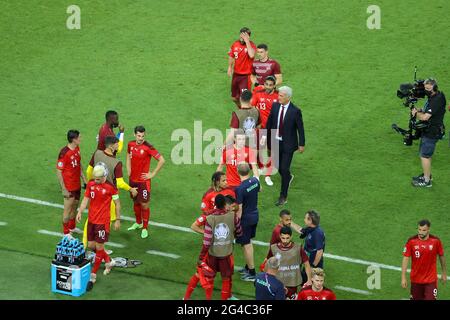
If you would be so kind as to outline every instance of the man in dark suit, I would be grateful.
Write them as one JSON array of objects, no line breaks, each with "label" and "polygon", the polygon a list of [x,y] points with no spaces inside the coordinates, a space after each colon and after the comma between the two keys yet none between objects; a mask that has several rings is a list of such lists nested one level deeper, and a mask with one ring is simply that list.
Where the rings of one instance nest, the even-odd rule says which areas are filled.
[{"label": "man in dark suit", "polygon": [[[278,102],[274,102],[266,124],[267,132],[267,139],[268,147],[272,152],[272,157],[277,157],[276,148],[271,148],[278,143],[278,170],[281,176],[281,189],[280,196],[276,204],[278,206],[284,205],[287,201],[289,185],[294,177],[290,171],[290,167],[294,153],[298,151],[303,154],[305,147],[305,137],[301,110],[290,101],[292,96],[292,88],[285,86],[279,88],[279,95]],[[261,140],[261,144],[266,143]]]}]

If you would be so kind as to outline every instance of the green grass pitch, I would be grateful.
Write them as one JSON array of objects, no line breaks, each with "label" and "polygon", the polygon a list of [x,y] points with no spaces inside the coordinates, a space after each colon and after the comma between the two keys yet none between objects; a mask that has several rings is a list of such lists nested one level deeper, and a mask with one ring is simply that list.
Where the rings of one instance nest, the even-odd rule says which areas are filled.
[{"label": "green grass pitch", "polygon": [[[175,165],[170,161],[171,150],[177,144],[170,138],[174,129],[185,128],[193,133],[195,120],[203,122],[203,132],[209,128],[227,129],[234,106],[229,97],[230,80],[227,76],[227,51],[242,26],[250,26],[254,43],[267,43],[272,57],[280,62],[285,83],[294,89],[293,102],[302,108],[306,132],[306,152],[295,156],[292,168],[295,177],[287,206],[293,213],[294,220],[301,224],[305,210],[313,208],[320,212],[327,239],[326,253],[400,267],[402,248],[408,237],[416,233],[416,222],[422,218],[431,219],[433,233],[441,238],[445,248],[450,248],[448,195],[450,183],[448,139],[439,143],[433,161],[433,188],[415,190],[410,184],[411,176],[421,173],[417,142],[411,147],[403,147],[401,137],[390,129],[392,123],[407,125],[408,113],[395,94],[399,84],[412,81],[414,65],[419,67],[419,77],[436,77],[443,92],[450,92],[448,48],[450,3],[446,0],[422,2],[380,0],[376,1],[278,1],[265,5],[259,2],[181,0],[37,1],[8,1],[2,5],[0,24],[0,193],[63,204],[55,172],[55,161],[68,129],[77,128],[82,132],[82,160],[85,167],[96,145],[95,137],[108,109],[115,108],[126,128],[125,141],[132,140],[132,127],[143,123],[148,129],[148,139],[169,160],[152,184],[151,221],[188,227],[198,215],[201,197],[206,190],[216,165]],[[141,259],[145,264],[134,269],[116,269],[106,278],[101,273],[94,290],[78,299],[181,299],[194,269],[202,238],[195,234],[151,226],[149,239],[144,240],[125,230],[131,223],[123,220],[121,231],[111,233],[110,241],[125,244],[125,248],[113,248],[114,255]],[[0,299],[76,299],[50,292],[50,263],[58,238],[37,233],[39,229],[61,232],[61,209],[0,198],[0,229]],[[367,289],[367,266],[328,258],[325,262],[326,285],[334,289],[339,299],[409,299],[409,291],[400,288],[400,271],[381,269],[381,290]],[[276,175],[274,188],[265,187],[260,196],[260,219],[256,240],[268,242],[279,211],[274,205],[279,191],[280,178]],[[233,284],[234,295],[242,299],[254,299],[254,289],[251,283],[241,281],[235,273]],[[366,25],[367,7],[372,4],[381,7],[381,30],[369,30]],[[72,4],[81,7],[81,30],[66,29],[67,7]],[[146,254],[148,249],[181,255],[177,260]],[[131,200],[122,192],[123,214],[133,216]],[[255,261],[258,266],[266,254],[266,247],[255,246]],[[336,285],[368,291],[369,295],[337,290]],[[439,299],[450,299],[450,288],[440,285]],[[235,248],[236,265],[243,265],[242,251]],[[204,299],[203,289],[198,288],[193,295],[193,299]],[[220,286],[217,282],[214,298],[220,298]]]}]

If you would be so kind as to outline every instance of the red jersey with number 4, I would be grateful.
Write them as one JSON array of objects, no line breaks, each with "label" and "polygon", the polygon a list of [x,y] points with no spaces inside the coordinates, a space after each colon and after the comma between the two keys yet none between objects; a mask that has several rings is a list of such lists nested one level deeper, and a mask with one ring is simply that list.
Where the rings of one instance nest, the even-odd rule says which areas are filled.
[{"label": "red jersey with number 4", "polygon": [[220,191],[216,191],[212,188],[208,189],[206,193],[204,195],[202,200],[201,209],[202,210],[204,214],[208,215],[211,211],[216,209],[215,204],[215,197],[219,194],[225,195],[223,196],[229,195],[236,199],[236,195],[234,190],[233,189],[228,187]]},{"label": "red jersey with number 4", "polygon": [[433,283],[437,281],[437,263],[436,265],[437,256],[443,256],[444,252],[441,240],[437,237],[432,235],[431,234],[427,240],[422,240],[416,235],[408,239],[403,251],[403,256],[407,257],[411,257],[412,261],[410,278],[412,283],[423,284]]},{"label": "red jersey with number 4", "polygon": [[253,153],[250,148],[246,146],[239,150],[233,147],[228,149],[227,148],[223,150],[221,163],[226,165],[226,174],[227,182],[230,187],[235,187],[240,185],[241,181],[237,169],[238,164],[244,162],[249,163],[256,163],[256,157],[255,153]]},{"label": "red jersey with number 4", "polygon": [[110,221],[110,208],[113,195],[118,195],[118,190],[111,184],[107,182],[101,184],[97,184],[94,180],[90,180],[88,184],[84,196],[89,198],[90,201],[88,213],[88,219],[91,224],[103,224],[109,227]]},{"label": "red jersey with number 4", "polygon": [[325,287],[319,292],[314,291],[311,286],[307,286],[301,290],[297,297],[297,300],[336,300],[336,297],[333,291]]},{"label": "red jersey with number 4", "polygon": [[272,108],[272,104],[275,102],[278,102],[278,91],[274,90],[273,93],[268,94],[265,90],[259,90],[261,91],[256,91],[251,100],[251,105],[256,107],[260,111],[261,124],[261,128],[266,128],[266,124]]},{"label": "red jersey with number 4", "polygon": [[131,170],[130,179],[134,182],[143,182],[148,181],[140,177],[144,173],[148,173],[150,168],[150,162],[152,157],[158,160],[161,156],[160,154],[152,145],[145,141],[141,144],[137,144],[136,141],[130,141],[128,144],[128,151],[127,151],[130,156],[131,164]]},{"label": "red jersey with number 4", "polygon": [[[250,75],[252,71],[252,67],[254,58],[249,58],[247,47],[245,43],[243,44],[238,40],[233,43],[228,53],[230,57],[235,59],[234,68],[234,73],[242,75]],[[256,52],[256,45],[250,41],[251,46]]]},{"label": "red jersey with number 4", "polygon": [[80,150],[78,146],[72,151],[67,145],[66,147],[62,148],[59,154],[57,162],[57,169],[61,171],[65,187],[69,191],[75,191],[81,189],[81,184],[80,180],[81,174],[81,159]]}]

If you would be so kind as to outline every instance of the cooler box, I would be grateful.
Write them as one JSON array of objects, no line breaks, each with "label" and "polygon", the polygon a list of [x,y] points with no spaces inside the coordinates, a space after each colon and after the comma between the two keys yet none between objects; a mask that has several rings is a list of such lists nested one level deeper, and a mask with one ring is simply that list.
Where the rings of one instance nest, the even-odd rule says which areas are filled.
[{"label": "cooler box", "polygon": [[53,259],[51,266],[52,288],[52,292],[54,292],[74,296],[81,296],[86,292],[86,288],[90,278],[91,268],[91,264],[88,260],[84,260],[80,265],[74,265],[67,263],[57,261]]}]

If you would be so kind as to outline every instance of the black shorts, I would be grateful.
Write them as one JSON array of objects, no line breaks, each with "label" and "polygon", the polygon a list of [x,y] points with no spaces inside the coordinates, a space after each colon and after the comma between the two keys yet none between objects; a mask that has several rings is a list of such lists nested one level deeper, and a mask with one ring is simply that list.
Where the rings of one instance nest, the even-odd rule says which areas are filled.
[{"label": "black shorts", "polygon": [[250,243],[251,243],[251,239],[255,237],[256,233],[257,224],[253,224],[255,225],[241,225],[242,229],[242,236],[236,238],[236,243],[240,244],[241,245],[246,245]]},{"label": "black shorts", "polygon": [[431,158],[434,152],[436,144],[438,140],[439,139],[434,139],[426,137],[422,137],[421,139],[420,146],[420,157],[425,158]]}]

